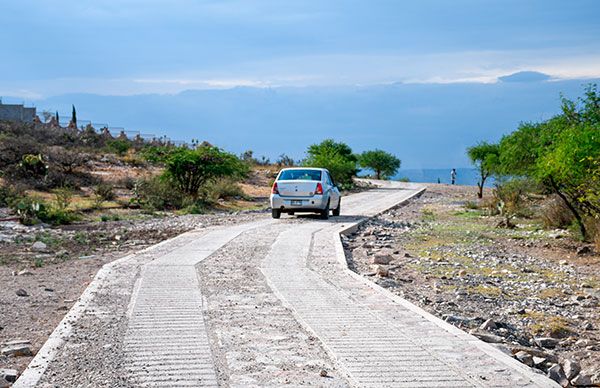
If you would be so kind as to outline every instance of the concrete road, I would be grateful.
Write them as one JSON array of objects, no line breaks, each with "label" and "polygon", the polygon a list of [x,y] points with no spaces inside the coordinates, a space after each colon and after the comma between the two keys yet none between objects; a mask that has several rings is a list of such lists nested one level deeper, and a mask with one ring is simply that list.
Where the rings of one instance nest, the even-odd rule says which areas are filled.
[{"label": "concrete road", "polygon": [[14,387],[49,386],[148,386],[173,387],[290,385],[303,386],[444,387],[488,386],[525,387],[553,387],[554,383],[495,348],[434,317],[347,269],[339,235],[358,222],[392,207],[419,193],[423,189],[417,185],[385,182],[377,189],[345,197],[342,203],[342,216],[325,221],[311,217],[289,218],[280,220],[260,219],[255,222],[191,232],[106,266],[34,359]]}]

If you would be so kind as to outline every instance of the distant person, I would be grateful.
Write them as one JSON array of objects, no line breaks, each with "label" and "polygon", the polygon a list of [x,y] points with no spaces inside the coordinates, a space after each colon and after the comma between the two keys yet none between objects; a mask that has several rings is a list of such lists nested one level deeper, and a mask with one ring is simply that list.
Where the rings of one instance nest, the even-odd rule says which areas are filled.
[{"label": "distant person", "polygon": [[451,184],[454,185],[456,181],[456,179],[457,173],[455,168],[453,168],[451,172]]},{"label": "distant person", "polygon": [[438,176],[437,181],[437,183],[440,184],[441,182],[440,178]]}]

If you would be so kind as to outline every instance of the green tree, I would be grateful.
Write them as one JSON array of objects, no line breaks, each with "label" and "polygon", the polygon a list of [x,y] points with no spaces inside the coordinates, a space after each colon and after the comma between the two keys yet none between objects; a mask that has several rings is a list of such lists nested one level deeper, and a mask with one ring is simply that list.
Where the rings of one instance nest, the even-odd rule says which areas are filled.
[{"label": "green tree", "polygon": [[365,151],[359,157],[359,165],[363,168],[369,169],[375,172],[376,179],[386,179],[396,174],[402,162],[394,155],[382,150],[376,149],[377,150]]},{"label": "green tree", "polygon": [[166,159],[166,166],[165,177],[171,180],[180,191],[190,196],[195,200],[199,198],[200,190],[205,184],[217,178],[228,177],[240,177],[247,173],[247,165],[234,155],[212,146],[201,146],[195,149],[178,148],[168,155]]},{"label": "green tree", "polygon": [[574,101],[563,98],[562,105],[562,113],[546,121],[538,123],[524,123],[514,132],[504,137],[500,143],[499,171],[505,175],[530,177],[558,195],[572,213],[577,223],[582,237],[586,239],[588,235],[584,220],[585,216],[600,217],[600,209],[598,203],[589,199],[594,197],[593,193],[598,190],[593,178],[597,173],[598,165],[594,162],[600,159],[600,97],[594,84],[586,88],[584,97]]},{"label": "green tree", "polygon": [[329,170],[334,180],[343,185],[351,185],[353,176],[357,174],[357,158],[352,152],[351,148],[346,144],[341,142],[336,142],[330,138],[320,143],[308,146],[307,157],[302,164],[308,167],[314,167],[325,168]]},{"label": "green tree", "polygon": [[480,173],[480,178],[477,183],[478,189],[478,198],[483,198],[483,188],[488,177],[498,170],[500,148],[498,144],[493,144],[485,142],[480,142],[480,143],[467,149],[467,154]]}]

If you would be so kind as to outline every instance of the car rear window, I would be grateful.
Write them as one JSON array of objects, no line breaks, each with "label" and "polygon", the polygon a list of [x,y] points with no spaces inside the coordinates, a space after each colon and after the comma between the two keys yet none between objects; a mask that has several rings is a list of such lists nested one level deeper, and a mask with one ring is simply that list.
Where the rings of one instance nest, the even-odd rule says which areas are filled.
[{"label": "car rear window", "polygon": [[283,170],[280,175],[279,180],[300,180],[317,181],[321,181],[321,171],[317,170]]}]

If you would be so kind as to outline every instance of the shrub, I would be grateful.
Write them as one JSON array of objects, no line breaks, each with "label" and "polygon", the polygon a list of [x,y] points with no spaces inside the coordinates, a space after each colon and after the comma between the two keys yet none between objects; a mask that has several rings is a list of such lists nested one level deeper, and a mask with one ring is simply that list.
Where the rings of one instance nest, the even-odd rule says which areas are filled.
[{"label": "shrub", "polygon": [[512,180],[497,182],[494,191],[494,196],[496,199],[499,212],[503,219],[499,226],[509,227],[514,227],[514,224],[510,220],[523,210],[524,204],[524,195],[527,191],[530,184],[526,179],[513,179]]},{"label": "shrub", "polygon": [[102,183],[96,186],[95,186],[93,190],[94,194],[94,207],[99,208],[103,202],[107,201],[111,201],[116,198],[116,194],[114,193],[114,189],[112,185],[107,183]]},{"label": "shrub", "polygon": [[247,198],[241,187],[238,183],[231,179],[221,179],[209,184],[206,188],[205,199],[211,202],[214,202],[220,199],[243,198]]},{"label": "shrub", "polygon": [[138,167],[145,166],[146,162],[144,158],[137,153],[136,153],[135,149],[131,148],[127,151],[127,152],[125,156],[123,158],[123,162],[131,166]]},{"label": "shrub", "polygon": [[175,189],[172,183],[168,178],[162,177],[154,177],[147,179],[141,179],[137,181],[134,190],[134,196],[131,201],[140,205],[148,209],[157,210],[166,210],[181,209],[186,204],[186,197],[179,190]]},{"label": "shrub", "polygon": [[10,186],[0,185],[0,207],[4,207],[9,206],[19,197],[23,196],[23,192],[17,188]]},{"label": "shrub", "polygon": [[223,151],[216,147],[208,146],[201,146],[194,150],[183,148],[178,149],[168,156],[166,163],[166,169],[164,177],[169,179],[179,191],[188,195],[196,202],[200,193],[200,189],[208,183],[216,179],[225,177],[236,178],[246,175],[248,171],[248,166],[234,155]]},{"label": "shrub", "polygon": [[58,210],[65,211],[69,206],[72,201],[73,196],[73,192],[70,188],[66,187],[62,187],[54,190],[55,200],[56,206]]},{"label": "shrub", "polygon": [[541,208],[540,217],[543,223],[546,228],[567,228],[573,223],[574,219],[573,213],[568,208],[562,200],[556,196],[551,196]]},{"label": "shrub", "polygon": [[19,165],[23,171],[27,174],[31,174],[38,177],[45,176],[48,170],[48,166],[44,160],[41,154],[33,155],[35,154],[27,154],[22,157],[21,163]]},{"label": "shrub", "polygon": [[125,154],[131,147],[132,146],[130,141],[125,140],[121,139],[114,139],[106,142],[106,147],[105,147],[108,152],[117,154],[121,156]]}]

